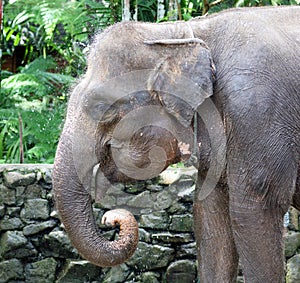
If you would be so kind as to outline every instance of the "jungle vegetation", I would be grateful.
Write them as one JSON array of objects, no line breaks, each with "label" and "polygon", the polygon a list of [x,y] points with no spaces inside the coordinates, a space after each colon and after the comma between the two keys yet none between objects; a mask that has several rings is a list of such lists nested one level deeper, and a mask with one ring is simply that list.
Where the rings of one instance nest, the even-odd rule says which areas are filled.
[{"label": "jungle vegetation", "polygon": [[[1,67],[0,114],[0,163],[52,163],[63,123],[68,95],[68,89],[72,84],[85,70],[85,55],[88,50],[88,45],[94,33],[110,25],[123,20],[131,20],[157,22],[165,21],[184,20],[234,7],[274,5],[300,5],[300,0],[3,0],[3,12],[1,34]],[[14,70],[7,68],[7,60],[13,60],[17,68]]]}]

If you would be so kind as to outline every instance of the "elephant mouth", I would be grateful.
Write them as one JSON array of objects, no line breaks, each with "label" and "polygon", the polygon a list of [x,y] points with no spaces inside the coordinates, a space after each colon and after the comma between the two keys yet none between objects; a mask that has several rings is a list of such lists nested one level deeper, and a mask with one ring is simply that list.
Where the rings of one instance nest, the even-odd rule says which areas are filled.
[{"label": "elephant mouth", "polygon": [[99,167],[107,179],[112,183],[116,183],[120,182],[125,183],[132,183],[141,180],[150,179],[157,176],[170,165],[179,162],[182,158],[182,151],[176,138],[169,132],[161,128],[153,126],[147,126],[133,134],[129,141],[120,141],[113,138],[106,138],[106,143],[97,150],[97,155],[99,163]]}]

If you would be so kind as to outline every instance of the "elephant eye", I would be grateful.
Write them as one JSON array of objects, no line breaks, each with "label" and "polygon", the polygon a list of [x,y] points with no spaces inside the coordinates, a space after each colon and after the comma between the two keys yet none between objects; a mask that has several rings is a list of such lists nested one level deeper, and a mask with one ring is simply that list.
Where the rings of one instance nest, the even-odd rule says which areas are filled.
[{"label": "elephant eye", "polygon": [[96,104],[92,107],[94,108],[93,110],[98,113],[103,113],[107,111],[110,107],[110,105],[107,105],[107,104],[103,102],[100,102]]},{"label": "elephant eye", "polygon": [[91,117],[96,121],[103,123],[109,122],[109,121],[113,119],[114,116],[116,116],[116,111],[117,113],[116,107],[112,105],[109,105],[103,102],[99,102],[95,103],[89,103],[91,104],[87,107],[87,111],[90,116]]}]

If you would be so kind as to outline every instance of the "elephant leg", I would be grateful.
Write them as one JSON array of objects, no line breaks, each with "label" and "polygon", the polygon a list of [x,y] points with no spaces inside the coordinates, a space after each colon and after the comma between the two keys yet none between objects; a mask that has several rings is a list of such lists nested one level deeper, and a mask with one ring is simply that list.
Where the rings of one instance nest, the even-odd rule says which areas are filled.
[{"label": "elephant leg", "polygon": [[245,199],[245,195],[241,194],[240,196],[230,196],[230,213],[234,238],[242,267],[245,282],[253,283],[284,282],[284,260],[283,223],[284,209],[277,207],[266,207],[265,204],[257,203],[247,207],[243,206]]},{"label": "elephant leg", "polygon": [[202,201],[199,200],[196,193],[194,204],[194,215],[195,235],[197,243],[198,267],[198,271],[200,278],[200,282],[225,283],[236,282],[238,258],[230,225],[228,202],[228,189],[218,185],[213,192],[206,198]]}]

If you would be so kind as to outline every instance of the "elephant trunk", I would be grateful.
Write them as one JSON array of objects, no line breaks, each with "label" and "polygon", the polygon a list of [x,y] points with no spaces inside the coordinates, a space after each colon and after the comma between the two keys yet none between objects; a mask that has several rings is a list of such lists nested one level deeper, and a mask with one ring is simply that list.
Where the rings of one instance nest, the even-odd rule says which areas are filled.
[{"label": "elephant trunk", "polygon": [[66,231],[73,245],[84,258],[96,265],[104,267],[117,265],[122,263],[132,256],[136,248],[138,240],[138,225],[133,215],[125,210],[120,210],[110,211],[104,215],[102,220],[105,224],[109,223],[113,225],[120,224],[120,232],[118,240],[110,241],[102,236],[95,222],[92,207],[92,200],[90,194],[85,188],[77,173],[72,152],[72,141],[64,135],[59,144],[55,161],[53,173],[53,186],[56,205],[63,223]]}]

